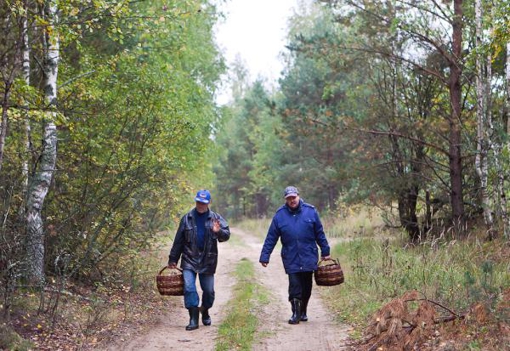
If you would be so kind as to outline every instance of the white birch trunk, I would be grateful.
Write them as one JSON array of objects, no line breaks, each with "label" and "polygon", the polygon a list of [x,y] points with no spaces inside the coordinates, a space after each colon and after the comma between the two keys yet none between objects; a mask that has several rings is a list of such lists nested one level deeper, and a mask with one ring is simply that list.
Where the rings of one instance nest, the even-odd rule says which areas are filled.
[{"label": "white birch trunk", "polygon": [[[29,115],[28,104],[26,104],[25,129],[25,138],[24,142],[25,146],[25,151],[24,156],[22,162],[22,181],[23,185],[22,186],[23,198],[26,199],[26,195],[28,190],[28,174],[29,170],[28,161],[31,149],[30,144],[30,140],[31,128],[29,119]],[[30,49],[29,44],[28,23],[28,19],[26,14],[22,19],[22,65],[22,74],[26,84],[28,87],[30,84]]]},{"label": "white birch trunk", "polygon": [[[505,180],[506,176],[502,164],[500,157],[503,155],[503,150],[505,146],[501,140],[497,139],[494,141],[491,140],[491,148],[494,152],[495,163],[497,175],[497,182],[496,187],[498,195],[498,212],[501,218],[503,230],[503,235],[507,240],[510,239],[510,219],[508,214],[506,194],[505,191]],[[506,67],[506,74],[507,96],[506,101],[507,107],[507,111],[510,110],[510,58],[507,56]],[[494,130],[492,118],[488,120],[491,132]],[[492,62],[490,56],[488,59],[488,67],[492,68]],[[507,55],[510,53],[510,42],[507,46]],[[507,122],[507,126],[502,126],[502,128],[507,128],[507,135],[509,131],[508,120]],[[507,150],[510,146],[507,142]]]},{"label": "white birch trunk", "polygon": [[[489,95],[489,102],[487,120],[488,125],[489,141],[490,147],[494,155],[494,160],[497,177],[495,187],[497,191],[499,201],[496,201],[498,205],[497,210],[501,218],[504,236],[508,238],[509,222],[508,224],[509,219],[507,209],[507,204],[504,186],[505,178],[505,173],[500,159],[502,152],[503,145],[499,139],[493,139],[494,131],[494,127],[492,117],[492,103]],[[487,64],[489,81],[492,80],[492,61],[491,57],[487,57]],[[491,239],[495,236],[496,232],[490,232],[489,235]],[[486,88],[489,89],[489,84]]]},{"label": "white birch trunk", "polygon": [[49,189],[55,168],[57,153],[57,134],[54,109],[56,104],[57,94],[57,82],[59,58],[59,40],[55,25],[57,21],[57,9],[55,1],[49,1],[46,5],[46,14],[49,25],[45,32],[45,40],[44,44],[46,49],[44,67],[45,78],[44,87],[45,98],[48,106],[48,111],[44,123],[44,130],[43,147],[39,162],[34,173],[30,178],[27,202],[27,257],[29,268],[28,274],[32,282],[39,284],[44,283],[44,257],[45,253],[43,220],[41,214],[44,201]]},{"label": "white birch trunk", "polygon": [[[508,240],[510,240],[510,220],[507,207],[507,202],[505,190],[505,176],[502,172],[498,172],[499,184],[500,198],[500,202],[503,224],[503,231],[504,237]],[[507,102],[507,111],[510,111],[510,41],[506,47],[507,56],[506,63],[506,70]],[[507,135],[510,134],[510,118],[508,118],[507,121],[506,131]],[[510,142],[507,142],[506,147],[508,151],[510,148]]]},{"label": "white birch trunk", "polygon": [[477,152],[475,162],[476,170],[480,180],[480,190],[485,224],[490,234],[493,229],[493,222],[491,205],[488,193],[488,142],[487,119],[488,106],[487,102],[488,98],[487,81],[487,68],[485,65],[486,60],[484,59],[485,55],[482,50],[483,46],[483,30],[482,23],[483,19],[482,0],[476,0],[475,7],[476,33],[476,47],[480,50],[477,54],[476,59],[476,68],[477,72],[476,77],[477,105]]}]

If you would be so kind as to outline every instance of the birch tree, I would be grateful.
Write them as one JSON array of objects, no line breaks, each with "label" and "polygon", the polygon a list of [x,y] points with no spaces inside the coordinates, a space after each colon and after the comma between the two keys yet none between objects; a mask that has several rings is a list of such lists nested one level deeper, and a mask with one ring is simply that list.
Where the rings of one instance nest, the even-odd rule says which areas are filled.
[{"label": "birch tree", "polygon": [[476,62],[476,70],[477,114],[477,152],[475,160],[475,166],[480,182],[481,201],[483,209],[485,223],[489,232],[492,232],[493,228],[492,210],[488,190],[488,153],[489,149],[487,127],[488,114],[491,112],[488,106],[488,81],[490,81],[488,74],[488,67],[490,60],[483,49],[483,43],[484,33],[482,24],[483,22],[483,13],[482,0],[476,0],[475,7],[476,33],[476,45],[477,49]]},{"label": "birch tree", "polygon": [[[503,216],[503,231],[504,237],[508,240],[510,240],[510,221],[507,208],[507,201],[505,191],[505,178],[503,174],[501,174],[499,181],[501,191],[500,196],[501,205]],[[506,94],[506,107],[507,111],[510,111],[510,41],[506,46],[506,85],[507,89]],[[510,135],[510,118],[507,117],[506,135]],[[506,149],[509,150],[510,148],[510,143],[507,142]]]},{"label": "birch tree", "polygon": [[[504,51],[507,46],[504,42],[508,35],[501,35],[505,30],[500,18],[505,18],[508,11],[508,6],[477,0],[475,4],[476,40],[475,60],[476,64],[477,138],[477,154],[475,162],[476,170],[480,180],[480,192],[482,209],[489,239],[493,239],[500,230],[506,238],[509,230],[507,202],[505,191],[505,165],[509,162],[504,159],[505,135],[508,136],[508,115],[505,122],[505,109],[508,114],[508,99],[503,98],[509,94],[500,90],[494,75],[499,73],[502,77],[506,72],[493,72],[493,62],[497,60],[500,50]],[[508,80],[508,61],[505,66]],[[502,100],[500,104],[498,109],[498,100]],[[493,218],[496,213],[496,220]]]},{"label": "birch tree", "polygon": [[44,201],[49,190],[55,170],[57,154],[57,130],[55,125],[57,96],[57,83],[59,59],[59,38],[56,25],[58,21],[56,1],[47,1],[42,8],[41,16],[45,19],[47,24],[44,29],[43,44],[45,55],[43,66],[44,76],[43,91],[46,103],[46,111],[44,112],[43,125],[44,130],[41,153],[34,171],[30,176],[28,187],[26,219],[27,241],[27,253],[28,275],[29,280],[37,284],[41,284],[45,281],[44,272],[44,263],[45,245],[42,212]]},{"label": "birch tree", "polygon": [[[28,5],[25,1],[25,12],[21,19],[22,37],[21,36],[22,46],[22,77],[27,87],[30,86],[30,53],[29,36],[28,13]],[[31,137],[31,128],[29,116],[29,105],[27,101],[25,101],[25,144],[25,156],[22,161],[22,178],[23,176],[22,185],[23,197],[25,200],[28,189],[28,180],[29,164],[28,159],[31,149],[31,145],[30,141]],[[24,209],[21,210],[24,214]]]}]

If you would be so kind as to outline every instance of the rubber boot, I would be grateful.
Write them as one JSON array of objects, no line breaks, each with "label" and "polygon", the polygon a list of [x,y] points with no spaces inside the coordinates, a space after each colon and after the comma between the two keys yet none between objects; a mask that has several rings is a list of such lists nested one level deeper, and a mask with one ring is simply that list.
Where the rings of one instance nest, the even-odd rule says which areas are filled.
[{"label": "rubber boot", "polygon": [[288,322],[290,323],[288,324],[299,324],[301,316],[301,300],[295,298],[291,300],[291,305],[293,314],[292,315]]},{"label": "rubber boot", "polygon": [[308,321],[307,312],[307,307],[309,299],[304,299],[301,304],[301,314],[300,321],[304,322]]},{"label": "rubber boot", "polygon": [[199,316],[199,308],[197,307],[191,307],[190,309],[189,307],[189,312],[190,318],[189,325],[187,325],[185,329],[188,331],[194,330],[199,328],[198,322]]},{"label": "rubber boot", "polygon": [[212,325],[211,324],[211,318],[209,314],[208,309],[201,307],[200,310],[202,314],[202,321],[203,325],[208,326]]}]

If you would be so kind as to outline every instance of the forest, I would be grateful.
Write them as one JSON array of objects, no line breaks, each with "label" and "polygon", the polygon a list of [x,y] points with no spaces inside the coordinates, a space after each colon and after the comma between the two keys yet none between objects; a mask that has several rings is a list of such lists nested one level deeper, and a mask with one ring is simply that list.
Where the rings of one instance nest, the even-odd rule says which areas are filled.
[{"label": "forest", "polygon": [[449,12],[436,3],[368,2],[332,1],[328,8],[320,7],[294,19],[290,30],[286,56],[287,67],[280,80],[280,90],[273,95],[265,91],[261,83],[245,86],[242,69],[238,69],[235,111],[224,139],[217,139],[223,150],[222,161],[216,171],[219,189],[230,197],[222,196],[223,205],[235,216],[263,216],[280,200],[273,187],[283,188],[287,182],[301,186],[309,201],[323,211],[337,212],[342,204],[363,202],[386,209],[395,206],[395,216],[387,218],[390,224],[403,227],[412,240],[417,240],[432,229],[434,219],[442,216],[457,235],[464,237],[469,220],[483,215],[488,236],[503,235],[508,238],[505,187],[505,152],[508,108],[506,50],[506,6],[485,8],[482,3],[456,2]]},{"label": "forest", "polygon": [[[282,202],[282,190],[288,185],[298,186],[305,201],[314,205],[329,224],[343,221],[361,208],[379,213],[384,228],[403,235],[402,245],[415,246],[438,239],[445,243],[476,240],[486,248],[499,249],[498,257],[483,256],[502,269],[501,293],[509,288],[510,219],[506,193],[510,192],[510,8],[507,1],[471,0],[438,1],[434,0],[303,0],[288,24],[287,44],[282,50],[283,68],[276,88],[269,88],[263,78],[252,80],[241,60],[228,67],[214,37],[214,27],[224,16],[217,7],[222,0],[165,0],[143,1],[107,0],[7,0],[0,3],[0,100],[0,260],[2,336],[14,331],[8,325],[29,309],[56,323],[64,306],[61,297],[74,289],[122,289],[146,278],[145,254],[161,243],[162,232],[171,231],[199,188],[212,189],[215,209],[232,223],[270,218]],[[219,105],[215,99],[226,74],[233,96],[227,105]],[[33,296],[31,308],[20,301]]]}]

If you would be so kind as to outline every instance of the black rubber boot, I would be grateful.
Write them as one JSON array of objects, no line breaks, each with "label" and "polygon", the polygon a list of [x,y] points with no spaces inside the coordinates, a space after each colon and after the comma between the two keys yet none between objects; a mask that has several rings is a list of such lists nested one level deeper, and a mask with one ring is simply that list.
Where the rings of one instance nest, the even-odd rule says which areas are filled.
[{"label": "black rubber boot", "polygon": [[211,318],[209,314],[208,309],[201,307],[200,310],[202,314],[202,321],[203,325],[208,326],[210,326],[212,321],[211,322]]},{"label": "black rubber boot", "polygon": [[307,320],[308,322],[307,311],[308,299],[306,299],[302,301],[301,306],[301,314],[300,321],[306,322]]},{"label": "black rubber boot", "polygon": [[288,322],[290,323],[288,324],[299,324],[301,316],[301,300],[295,298],[291,300],[291,305],[293,314],[292,315]]},{"label": "black rubber boot", "polygon": [[189,312],[190,318],[189,325],[187,325],[185,329],[188,331],[194,330],[199,328],[198,322],[199,316],[199,308],[197,307],[191,307],[190,309],[189,307]]}]

